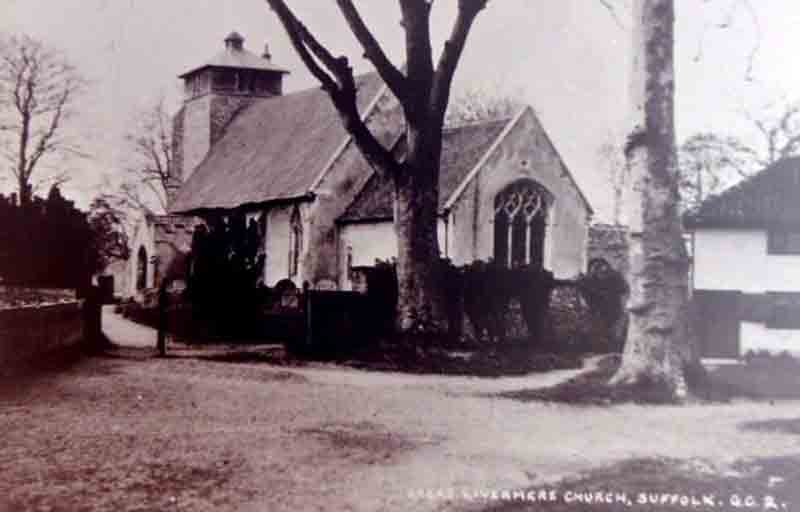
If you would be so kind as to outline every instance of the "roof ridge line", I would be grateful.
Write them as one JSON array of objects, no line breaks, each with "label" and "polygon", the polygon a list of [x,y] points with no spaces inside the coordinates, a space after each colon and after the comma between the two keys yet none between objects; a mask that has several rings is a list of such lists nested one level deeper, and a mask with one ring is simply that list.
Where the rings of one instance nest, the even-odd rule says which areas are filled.
[{"label": "roof ridge line", "polygon": [[[324,165],[321,172],[314,180],[309,187],[308,191],[314,193],[317,188],[352,140],[353,136],[348,132],[343,141],[334,151],[330,159]],[[367,119],[373,112],[380,100],[388,90],[388,86],[384,82],[373,99],[370,102],[361,117],[362,122],[366,123]]]},{"label": "roof ridge line", "polygon": [[490,119],[486,119],[475,121],[468,122],[460,124],[452,125],[443,127],[442,131],[445,132],[458,130],[464,128],[489,124],[496,124],[505,123],[510,121],[514,118],[516,114],[509,116],[504,116]]},{"label": "roof ridge line", "polygon": [[521,108],[513,117],[506,121],[506,125],[491,145],[453,192],[443,206],[443,210],[450,210],[455,202],[478,173],[501,143],[508,135],[513,128],[519,121],[527,110],[532,108],[527,105]]}]

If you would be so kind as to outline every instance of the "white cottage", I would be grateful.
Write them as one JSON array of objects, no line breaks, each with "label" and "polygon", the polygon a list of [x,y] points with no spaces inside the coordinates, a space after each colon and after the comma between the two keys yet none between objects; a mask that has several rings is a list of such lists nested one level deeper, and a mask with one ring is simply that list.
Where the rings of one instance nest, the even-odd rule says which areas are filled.
[{"label": "white cottage", "polygon": [[704,201],[697,211],[686,218],[686,225],[691,237],[693,257],[692,287],[698,318],[695,324],[703,347],[703,355],[710,357],[738,357],[750,351],[767,350],[773,352],[785,351],[800,353],[800,200],[800,158],[791,158],[780,161],[737,185]]},{"label": "white cottage", "polygon": [[[286,71],[273,65],[268,55],[259,57],[245,50],[242,37],[235,33],[226,38],[225,54],[181,76],[186,84],[186,99],[174,122],[175,159],[181,185],[170,206],[171,213],[201,217],[244,214],[259,227],[264,263],[263,282],[270,287],[287,278],[300,285],[304,280],[319,288],[350,289],[350,267],[374,264],[375,259],[390,259],[397,251],[392,225],[393,193],[391,184],[374,173],[345,130],[327,94],[318,87],[283,95],[281,81]],[[458,264],[493,258],[508,263],[539,263],[561,277],[570,277],[584,270],[587,229],[592,210],[531,108],[525,108],[512,118],[445,130],[440,183],[440,244],[444,255]],[[385,146],[402,152],[403,111],[376,73],[357,76],[358,107],[370,129]]]}]

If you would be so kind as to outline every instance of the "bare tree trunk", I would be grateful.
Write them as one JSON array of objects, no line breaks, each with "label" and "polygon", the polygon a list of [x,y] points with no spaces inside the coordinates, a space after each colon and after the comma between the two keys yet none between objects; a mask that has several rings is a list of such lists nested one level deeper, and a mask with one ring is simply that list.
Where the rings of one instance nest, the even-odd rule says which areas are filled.
[{"label": "bare tree trunk", "polygon": [[437,234],[438,184],[438,162],[440,150],[432,149],[421,143],[419,135],[411,128],[408,135],[409,142],[408,159],[403,170],[395,177],[396,191],[396,206],[395,225],[398,247],[397,269],[398,283],[398,326],[401,332],[423,332],[427,334],[446,332],[448,328],[439,279],[439,247]]},{"label": "bare tree trunk", "polygon": [[333,55],[297,18],[284,0],[267,0],[286,30],[294,48],[308,69],[327,91],[347,130],[363,155],[375,170],[394,179],[396,202],[395,228],[398,240],[398,326],[402,332],[422,334],[439,334],[448,330],[441,284],[437,232],[438,184],[443,126],[454,74],[474,20],[486,6],[488,0],[459,0],[457,16],[438,62],[434,65],[430,34],[430,15],[433,2],[426,0],[399,0],[406,39],[406,64],[403,72],[390,62],[374,35],[365,24],[352,0],[337,0],[337,5],[353,33],[386,85],[402,106],[407,125],[407,153],[405,161],[401,161],[375,137],[359,114],[356,102],[357,90],[352,70],[346,57]]},{"label": "bare tree trunk", "polygon": [[630,317],[622,364],[611,384],[640,386],[658,391],[671,398],[684,397],[687,391],[687,371],[697,363],[689,335],[688,322],[688,257],[683,239],[679,208],[678,177],[675,148],[673,43],[674,8],[673,0],[634,0],[634,59],[631,89],[637,118],[636,128],[629,138],[626,153],[633,178],[629,217],[630,226],[629,247],[631,292],[628,303]]},{"label": "bare tree trunk", "polygon": [[23,178],[18,179],[19,197],[19,203],[20,207],[27,207],[32,201],[32,188],[29,182]]}]

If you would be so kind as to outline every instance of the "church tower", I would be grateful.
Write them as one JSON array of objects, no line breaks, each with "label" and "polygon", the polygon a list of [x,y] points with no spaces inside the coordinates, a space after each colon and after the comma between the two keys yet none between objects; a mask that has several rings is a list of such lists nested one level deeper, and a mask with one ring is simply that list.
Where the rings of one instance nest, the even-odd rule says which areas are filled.
[{"label": "church tower", "polygon": [[261,57],[245,49],[243,36],[233,31],[224,40],[224,49],[207,62],[180,75],[184,85],[184,96],[183,105],[173,119],[173,176],[177,187],[187,180],[196,167],[206,155],[212,145],[221,138],[227,126],[236,115],[255,101],[282,94],[283,76],[289,72],[273,64],[267,46]]}]

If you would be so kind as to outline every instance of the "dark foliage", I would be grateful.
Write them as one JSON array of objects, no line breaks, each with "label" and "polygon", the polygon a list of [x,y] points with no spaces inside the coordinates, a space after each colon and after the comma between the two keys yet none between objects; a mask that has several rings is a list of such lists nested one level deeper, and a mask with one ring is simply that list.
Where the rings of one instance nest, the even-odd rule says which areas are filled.
[{"label": "dark foliage", "polygon": [[395,313],[398,297],[397,277],[394,263],[377,261],[375,267],[367,272],[367,292],[369,299],[373,306],[375,316],[373,325],[377,328],[376,334],[383,335],[391,333],[394,327],[395,319]]},{"label": "dark foliage", "polygon": [[64,199],[57,187],[53,187],[45,200],[36,196],[30,204],[23,206],[17,205],[14,195],[10,200],[0,196],[0,277],[5,283],[33,286],[83,289],[88,285],[90,277],[102,267],[103,259],[99,253],[99,244],[85,213],[75,208],[73,203]]},{"label": "dark foliage", "polygon": [[591,312],[585,300],[573,281],[559,282],[551,294],[549,307],[546,315],[545,330],[543,342],[551,351],[562,353],[598,353],[607,352],[608,343],[604,330],[593,320]]},{"label": "dark foliage", "polygon": [[464,282],[461,291],[466,315],[474,327],[476,334],[479,338],[487,337],[491,340],[496,341],[508,337],[507,328],[509,310],[514,300],[518,301],[529,338],[541,339],[544,315],[548,308],[551,293],[556,283],[551,272],[535,266],[527,266],[511,268],[492,262],[477,261],[458,269]]},{"label": "dark foliage", "polygon": [[589,272],[578,277],[575,281],[575,285],[587,303],[591,316],[591,321],[599,326],[608,342],[607,352],[621,352],[623,348],[626,322],[625,301],[629,291],[627,282],[621,273],[607,265],[599,265],[590,268]]},{"label": "dark foliage", "polygon": [[[540,338],[551,292],[556,282],[550,272],[535,266],[510,268],[490,262],[478,261],[458,268],[448,260],[439,260],[440,287],[445,295],[451,340],[464,337],[463,322],[465,317],[470,321],[477,338],[496,341],[510,337],[507,326],[512,300],[518,302],[529,337]],[[394,263],[378,262],[375,267],[367,271],[367,283],[368,295],[375,306],[377,315],[381,318],[382,334],[390,333],[394,322],[394,314],[397,298],[397,285]]]},{"label": "dark foliage", "polygon": [[[465,340],[503,342],[522,337],[539,349],[554,353],[619,352],[623,348],[626,317],[623,304],[629,290],[622,274],[607,266],[593,266],[589,272],[573,280],[558,280],[548,271],[536,266],[510,268],[491,262],[477,261],[461,267],[456,267],[446,260],[440,260],[440,274],[448,308],[450,339],[437,339],[436,345],[443,346],[454,340]],[[391,334],[396,302],[396,283],[393,263],[377,262],[375,267],[367,270],[367,288],[374,311],[382,320],[382,335]]]},{"label": "dark foliage", "polygon": [[105,268],[112,260],[128,260],[130,253],[128,238],[124,225],[125,215],[121,210],[113,206],[108,197],[102,196],[94,199],[89,207],[88,220],[92,234],[91,251],[96,261],[95,266],[99,269]]},{"label": "dark foliage", "polygon": [[235,213],[227,217],[213,216],[206,218],[206,224],[196,227],[192,242],[189,279],[186,295],[196,316],[204,322],[212,324],[216,330],[230,334],[246,334],[250,329],[262,302],[265,291],[259,286],[259,279],[263,274],[264,256],[258,249],[263,246],[263,231],[254,218],[248,223],[244,214]]},{"label": "dark foliage", "polygon": [[663,387],[651,385],[645,382],[632,386],[609,386],[609,381],[619,367],[621,359],[619,355],[615,354],[605,357],[597,362],[597,366],[594,370],[586,372],[555,386],[546,388],[515,391],[500,393],[499,396],[526,402],[533,401],[560,402],[578,405],[607,405],[617,403],[674,403],[674,397],[663,392]]},{"label": "dark foliage", "polygon": [[356,292],[306,290],[303,296],[303,347],[308,353],[320,356],[331,357],[341,353],[348,353],[373,341],[385,326],[385,315],[380,304],[371,300],[369,296]]},{"label": "dark foliage", "polygon": [[373,343],[345,350],[324,350],[302,352],[280,347],[265,347],[241,348],[231,352],[205,357],[210,360],[238,363],[263,363],[275,366],[302,367],[318,362],[334,362],[341,365],[372,371],[400,372],[423,375],[459,375],[489,377],[511,376],[562,369],[576,369],[582,367],[582,357],[575,354],[552,354],[531,350],[529,345],[524,343],[496,344],[483,344],[469,350],[456,350],[446,347],[422,347],[408,340],[386,339],[378,343]]},{"label": "dark foliage", "polygon": [[509,342],[494,344],[484,343],[458,349],[446,346],[435,346],[421,347],[410,340],[385,340],[380,343],[366,346],[359,350],[346,354],[339,355],[335,360],[340,364],[373,371],[389,371],[419,374],[464,375],[488,377],[516,376],[562,369],[576,369],[582,367],[582,358],[575,354],[558,354],[546,353],[533,349],[529,343],[521,342]]}]

